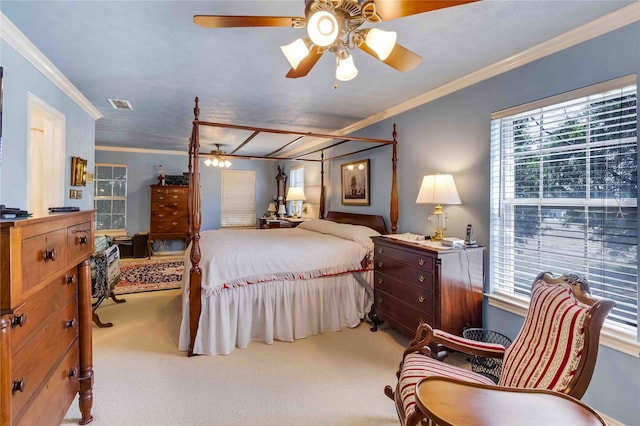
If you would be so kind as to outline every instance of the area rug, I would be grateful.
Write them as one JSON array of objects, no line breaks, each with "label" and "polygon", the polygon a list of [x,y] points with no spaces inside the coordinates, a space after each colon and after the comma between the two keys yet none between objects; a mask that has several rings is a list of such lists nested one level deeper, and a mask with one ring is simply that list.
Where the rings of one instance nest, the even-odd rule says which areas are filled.
[{"label": "area rug", "polygon": [[157,259],[123,262],[120,267],[121,273],[120,281],[114,289],[114,294],[125,294],[152,291],[174,289],[181,287],[181,282],[184,270],[184,261],[180,258],[172,259]]}]

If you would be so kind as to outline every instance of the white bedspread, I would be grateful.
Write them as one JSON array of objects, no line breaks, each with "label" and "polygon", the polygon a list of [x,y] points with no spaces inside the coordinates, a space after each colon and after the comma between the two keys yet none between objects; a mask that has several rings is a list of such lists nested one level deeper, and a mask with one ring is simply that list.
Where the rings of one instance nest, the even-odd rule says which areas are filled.
[{"label": "white bedspread", "polygon": [[[206,296],[218,293],[224,289],[261,282],[279,280],[308,279],[354,271],[359,271],[363,269],[362,261],[372,248],[357,242],[327,234],[295,228],[290,229],[248,230],[226,230],[204,231],[200,238],[202,279],[202,295]],[[185,265],[190,265],[188,249],[186,253]]]},{"label": "white bedspread", "polygon": [[[367,228],[341,224],[329,224],[318,221],[307,225],[319,232],[304,229],[228,230],[206,231],[202,233],[200,243],[202,255],[200,264],[203,278],[199,326],[192,350],[194,354],[230,354],[236,347],[244,348],[252,341],[259,340],[271,345],[274,340],[291,341],[313,334],[339,330],[343,327],[356,327],[365,319],[373,301],[371,288],[366,288],[355,276],[359,276],[371,284],[374,272],[370,269],[355,274],[348,271],[363,271],[362,261],[367,255],[372,256],[373,245],[368,236],[378,234]],[[190,265],[189,247],[185,254],[185,273],[183,277],[183,314],[180,331],[179,350],[188,350],[190,341],[188,280]]]}]

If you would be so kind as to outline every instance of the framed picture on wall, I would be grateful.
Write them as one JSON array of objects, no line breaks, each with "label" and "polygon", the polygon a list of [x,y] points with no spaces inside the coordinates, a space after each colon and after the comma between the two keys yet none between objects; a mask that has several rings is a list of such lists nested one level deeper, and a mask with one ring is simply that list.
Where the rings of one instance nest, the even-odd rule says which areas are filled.
[{"label": "framed picture on wall", "polygon": [[369,159],[356,162],[343,164],[341,168],[342,205],[370,205],[369,170]]},{"label": "framed picture on wall", "polygon": [[87,168],[87,160],[77,157],[72,157],[71,180],[71,186],[86,186]]}]

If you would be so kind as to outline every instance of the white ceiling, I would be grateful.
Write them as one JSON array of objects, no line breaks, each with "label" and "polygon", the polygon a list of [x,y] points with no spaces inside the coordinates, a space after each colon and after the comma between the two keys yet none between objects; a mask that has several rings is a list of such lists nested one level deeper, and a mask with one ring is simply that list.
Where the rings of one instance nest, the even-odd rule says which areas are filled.
[{"label": "white ceiling", "polygon": [[[306,30],[279,27],[206,29],[192,23],[193,14],[304,16],[304,0],[274,1],[32,1],[2,0],[0,10],[82,93],[104,115],[96,122],[96,145],[186,151],[193,118],[194,97],[199,96],[202,120],[262,127],[333,133],[388,110],[455,80],[494,64],[635,2],[606,0],[559,0],[537,1],[515,0],[487,0],[379,23],[378,28],[397,31],[399,43],[425,58],[415,69],[403,74],[359,51],[352,53],[360,74],[352,81],[335,83],[335,58],[326,53],[305,78],[285,79],[289,66],[279,47],[303,35]],[[249,133],[231,134],[222,129],[207,129],[201,138],[205,148],[219,142],[228,153],[240,144]],[[263,146],[268,149],[281,143],[276,135],[252,142],[242,154],[255,155]],[[125,99],[131,102],[133,111],[119,111],[111,107],[107,98]]]}]

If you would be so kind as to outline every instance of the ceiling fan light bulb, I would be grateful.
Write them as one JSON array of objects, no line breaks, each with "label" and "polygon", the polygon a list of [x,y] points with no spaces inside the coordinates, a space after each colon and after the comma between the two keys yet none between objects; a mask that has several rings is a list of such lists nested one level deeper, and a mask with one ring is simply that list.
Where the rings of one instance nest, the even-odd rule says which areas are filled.
[{"label": "ceiling fan light bulb", "polygon": [[208,158],[204,160],[204,162],[207,167],[211,166],[211,162],[212,163],[210,159]]},{"label": "ceiling fan light bulb", "polygon": [[337,59],[336,78],[341,81],[347,81],[351,80],[357,76],[358,72],[357,68],[355,66],[352,55],[349,55],[342,59],[340,58]]},{"label": "ceiling fan light bulb", "polygon": [[310,51],[303,39],[298,39],[293,42],[285,46],[281,46],[281,50],[287,59],[293,69],[297,69],[298,66],[303,59],[308,55]]},{"label": "ceiling fan light bulb", "polygon": [[310,38],[313,43],[318,46],[323,47],[329,46],[331,44],[336,40],[338,33],[338,23],[334,15],[325,10],[319,11],[311,15],[307,24],[307,31]]},{"label": "ceiling fan light bulb", "polygon": [[233,164],[228,160],[225,160],[224,163],[225,167],[228,168]]},{"label": "ceiling fan light bulb", "polygon": [[218,158],[214,158],[214,161],[213,159],[212,164],[214,167],[218,166],[219,160],[218,162]]},{"label": "ceiling fan light bulb", "polygon": [[394,31],[384,31],[376,28],[372,28],[367,31],[365,42],[376,54],[380,60],[385,60],[390,54],[396,44],[397,38],[397,33]]}]

